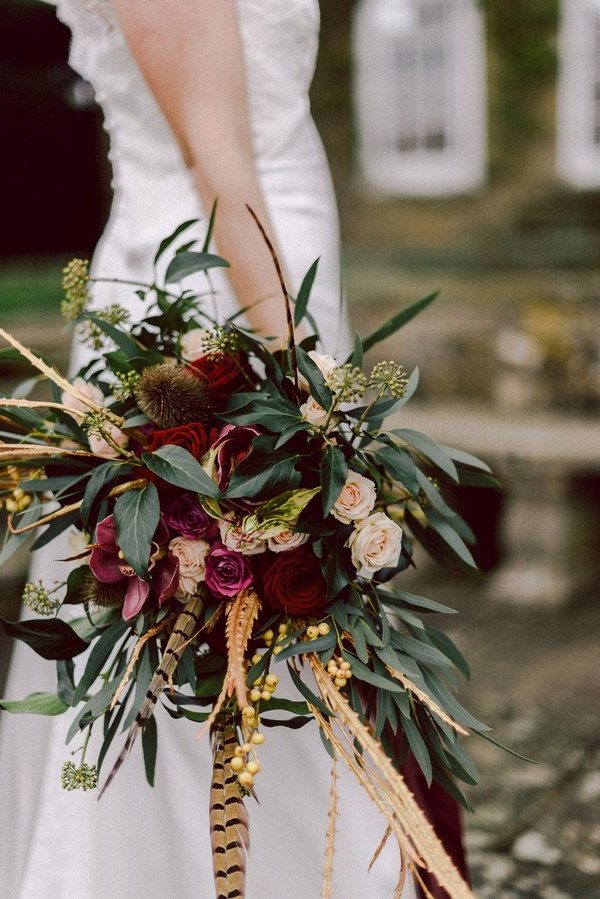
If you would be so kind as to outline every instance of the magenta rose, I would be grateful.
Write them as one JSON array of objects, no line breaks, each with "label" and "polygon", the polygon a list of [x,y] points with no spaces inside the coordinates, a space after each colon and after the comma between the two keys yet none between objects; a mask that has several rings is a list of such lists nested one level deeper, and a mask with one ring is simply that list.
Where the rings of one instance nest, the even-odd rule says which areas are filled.
[{"label": "magenta rose", "polygon": [[217,544],[212,550],[206,561],[206,570],[205,581],[210,590],[221,597],[232,597],[236,595],[242,590],[250,586],[253,581],[253,576],[245,557],[239,553],[228,549],[223,544]]},{"label": "magenta rose", "polygon": [[195,494],[187,492],[176,497],[163,514],[166,524],[180,535],[189,539],[196,539],[202,537],[213,537],[217,535],[218,529],[212,518],[202,508]]},{"label": "magenta rose", "polygon": [[262,432],[260,428],[251,425],[239,426],[227,423],[221,431],[217,440],[212,447],[217,450],[215,465],[218,486],[222,489],[226,489],[234,469],[251,453],[253,440]]}]

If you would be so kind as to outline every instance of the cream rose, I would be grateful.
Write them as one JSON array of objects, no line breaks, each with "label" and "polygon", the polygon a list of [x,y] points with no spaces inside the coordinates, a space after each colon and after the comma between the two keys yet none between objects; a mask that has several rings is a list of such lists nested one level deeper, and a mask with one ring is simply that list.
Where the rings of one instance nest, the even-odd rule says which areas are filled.
[{"label": "cream rose", "polygon": [[313,397],[309,396],[307,402],[300,406],[300,412],[305,421],[315,426],[322,427],[326,422],[328,413],[321,405],[316,402]]},{"label": "cream rose", "polygon": [[363,519],[371,513],[374,507],[376,499],[376,487],[373,481],[356,472],[349,470],[345,483],[331,511],[334,517],[346,524]]},{"label": "cream rose", "polygon": [[[99,407],[104,407],[105,399],[104,395],[100,389],[94,385],[85,381],[82,377],[76,377],[72,383],[77,392],[87,398]],[[89,407],[76,397],[67,391],[63,391],[61,400],[64,405],[81,412],[86,413],[90,411]]]},{"label": "cream rose", "polygon": [[294,531],[287,529],[268,539],[268,548],[273,552],[277,553],[293,549],[305,543],[309,539],[309,534]]},{"label": "cream rose", "polygon": [[219,522],[219,528],[222,542],[229,549],[244,555],[255,555],[265,552],[267,548],[267,544],[258,531],[249,528],[248,526],[244,527],[245,520],[238,522],[225,519]]},{"label": "cream rose", "polygon": [[90,433],[88,437],[91,453],[108,458],[117,458],[119,454],[118,450],[111,444],[113,443],[120,447],[124,448],[128,441],[127,435],[114,425],[108,423],[104,429],[111,439],[112,443],[110,443],[98,434]]},{"label": "cream rose", "polygon": [[346,545],[351,549],[352,561],[357,570],[359,576],[370,577],[377,571],[383,568],[396,566],[401,551],[402,529],[386,515],[382,512],[377,512],[357,523]]},{"label": "cream rose", "polygon": [[173,539],[169,544],[169,551],[179,560],[179,581],[178,592],[185,594],[194,594],[199,583],[205,579],[206,558],[210,550],[210,544],[204,539],[191,539],[180,536]]},{"label": "cream rose", "polygon": [[182,336],[181,343],[181,350],[182,356],[185,361],[195,361],[205,353],[204,346],[204,340],[208,332],[205,328],[196,328],[187,332]]}]

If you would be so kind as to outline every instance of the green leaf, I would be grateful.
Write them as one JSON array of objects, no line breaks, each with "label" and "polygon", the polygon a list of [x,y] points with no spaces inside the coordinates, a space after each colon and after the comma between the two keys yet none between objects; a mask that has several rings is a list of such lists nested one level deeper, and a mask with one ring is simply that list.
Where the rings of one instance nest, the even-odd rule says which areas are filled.
[{"label": "green leaf", "polygon": [[429,665],[445,667],[449,667],[451,664],[447,657],[434,647],[415,638],[401,634],[395,633],[392,639],[393,646],[413,659]]},{"label": "green leaf", "polygon": [[348,465],[342,451],[337,447],[328,444],[322,459],[320,473],[322,489],[322,503],[324,516],[328,515],[344,486],[348,473]]},{"label": "green leaf", "polygon": [[399,600],[409,605],[419,608],[425,609],[432,612],[447,614],[457,614],[456,610],[424,597],[410,593],[406,591],[397,590],[392,594],[382,587],[377,587],[377,594],[379,598],[384,605],[395,607],[400,605]]},{"label": "green leaf", "polygon": [[69,574],[67,580],[67,587],[66,594],[63,600],[63,604],[79,604],[85,601],[85,597],[82,593],[82,588],[89,575],[90,571],[89,565],[85,564],[72,570]]},{"label": "green leaf", "polygon": [[331,391],[326,384],[323,375],[318,367],[308,354],[299,346],[297,350],[298,366],[301,373],[306,379],[308,383],[310,392],[315,399],[324,409],[328,410],[332,403],[333,397]]},{"label": "green leaf", "polygon": [[378,688],[394,693],[405,693],[406,691],[404,687],[393,679],[391,676],[387,677],[381,674],[377,674],[364,664],[358,659],[344,651],[344,659],[348,658],[352,665],[353,676],[360,680],[370,684]]},{"label": "green leaf", "polygon": [[42,692],[34,692],[24,699],[15,701],[5,700],[0,700],[0,708],[8,712],[15,714],[27,713],[54,716],[62,714],[69,708],[57,694]]},{"label": "green leaf", "polygon": [[158,741],[156,719],[152,716],[148,720],[142,732],[142,743],[145,771],[147,782],[153,788],[154,782],[157,752],[157,743]]},{"label": "green leaf", "polygon": [[[332,712],[319,697],[314,694],[312,690],[308,687],[296,672],[291,664],[288,661],[287,665],[288,671],[294,684],[300,693],[304,696],[308,703],[320,711],[324,716],[328,718],[332,716]],[[275,658],[280,659],[281,654]]]},{"label": "green leaf", "polygon": [[74,680],[74,665],[73,660],[57,660],[57,693],[59,697],[66,705],[70,706],[75,687]]},{"label": "green leaf", "polygon": [[337,641],[337,636],[333,630],[328,634],[309,641],[298,641],[287,646],[277,655],[277,661],[281,661],[297,655],[309,653],[316,653],[327,650],[336,645]]},{"label": "green leaf", "polygon": [[309,715],[310,713],[308,706],[306,702],[272,698],[271,700],[263,704],[263,710],[273,711],[276,710],[281,710],[288,711],[297,715]]},{"label": "green leaf", "polygon": [[397,314],[382,326],[377,329],[363,341],[363,349],[366,354],[373,346],[392,335],[406,324],[430,304],[439,294],[439,290],[432,293],[403,310]]},{"label": "green leaf", "polygon": [[321,488],[302,488],[297,490],[287,491],[261,504],[256,511],[257,516],[264,521],[278,521],[290,523],[294,523],[298,517],[314,496],[318,494]]},{"label": "green leaf", "polygon": [[122,467],[112,462],[106,462],[94,469],[88,481],[80,509],[80,515],[84,529],[87,529],[89,517],[96,502],[102,499],[110,489],[119,476]]},{"label": "green leaf", "polygon": [[297,716],[285,719],[271,719],[261,716],[261,725],[265,725],[267,727],[276,727],[281,726],[292,729],[298,729],[304,726],[314,720],[312,716],[308,717],[304,716]]},{"label": "green leaf", "polygon": [[165,273],[165,283],[168,284],[180,281],[190,275],[200,271],[205,271],[217,267],[230,267],[229,262],[217,255],[206,252],[190,252],[176,254],[169,264]]},{"label": "green leaf", "polygon": [[407,738],[413,754],[426,779],[428,786],[432,786],[433,772],[430,756],[422,736],[418,729],[412,720],[407,718],[403,720],[402,725],[403,730]]},{"label": "green leaf", "polygon": [[203,252],[208,252],[214,229],[218,204],[218,197],[216,197],[213,203],[209,220],[209,222],[204,242],[202,249]]},{"label": "green leaf", "polygon": [[378,463],[383,465],[386,475],[393,480],[401,484],[415,496],[418,492],[417,468],[414,461],[409,451],[405,448],[394,445],[387,445],[376,451],[375,459]]},{"label": "green leaf", "polygon": [[73,707],[77,706],[96,679],[110,656],[117,641],[132,626],[127,622],[120,620],[111,625],[100,637],[94,645],[91,651],[83,674],[76,688],[71,703]]},{"label": "green leaf", "polygon": [[453,520],[457,518],[456,512],[446,504],[440,493],[422,471],[417,468],[417,479],[422,490],[434,509],[442,516]]},{"label": "green leaf", "polygon": [[114,514],[118,537],[118,545],[125,558],[140,578],[147,580],[149,576],[148,567],[153,537],[158,526],[160,515],[160,505],[157,488],[153,484],[149,483],[140,490],[131,490],[121,495],[115,503]]},{"label": "green leaf", "polygon": [[447,474],[453,481],[458,482],[458,473],[453,461],[441,447],[427,436],[419,432],[412,429],[394,429],[392,433],[414,448],[436,466]]},{"label": "green leaf", "polygon": [[462,561],[468,566],[477,570],[477,565],[469,549],[453,527],[446,521],[440,517],[436,516],[430,511],[428,515],[428,522],[430,526]]},{"label": "green leaf", "polygon": [[117,346],[122,350],[130,357],[143,357],[146,351],[132,338],[127,333],[103,320],[97,313],[89,312],[81,318],[88,319],[98,326],[113,342]]},{"label": "green leaf", "polygon": [[310,295],[317,271],[319,262],[319,257],[312,264],[304,277],[295,303],[294,316],[294,324],[297,328],[305,316]]},{"label": "green leaf", "polygon": [[205,472],[198,461],[184,447],[168,444],[161,447],[153,453],[143,453],[142,458],[145,465],[155,474],[166,482],[190,491],[215,499],[221,496],[219,488]]},{"label": "green leaf", "polygon": [[154,258],[154,265],[156,265],[164,253],[185,230],[198,222],[198,219],[190,219],[181,224],[168,236],[162,240]]},{"label": "green leaf", "polygon": [[[22,545],[33,536],[29,532],[22,534],[9,535],[0,553],[0,567],[13,555],[13,553]],[[15,522],[16,526],[20,528],[27,526],[34,523],[38,519],[40,510],[40,503],[37,497],[35,497],[27,509]]]},{"label": "green leaf", "polygon": [[465,465],[482,471],[489,474],[493,474],[491,468],[484,462],[477,457],[466,451],[442,445],[442,448],[452,460],[462,465]]},{"label": "green leaf", "polygon": [[10,622],[0,617],[0,623],[8,636],[21,640],[31,647],[36,653],[46,659],[53,660],[60,660],[69,659],[84,652],[88,647],[88,643],[79,637],[70,625],[58,618],[47,620],[30,619],[18,622]]},{"label": "green leaf", "polygon": [[300,474],[295,468],[295,463],[299,459],[298,455],[291,456],[278,451],[260,450],[249,455],[235,470],[228,487],[225,496],[229,499],[233,499],[257,496],[261,492],[267,489],[274,491],[297,486],[300,481]]},{"label": "green leaf", "polygon": [[427,634],[437,648],[453,662],[456,667],[460,670],[468,680],[470,677],[470,668],[465,658],[449,636],[439,629],[432,627],[426,627]]}]

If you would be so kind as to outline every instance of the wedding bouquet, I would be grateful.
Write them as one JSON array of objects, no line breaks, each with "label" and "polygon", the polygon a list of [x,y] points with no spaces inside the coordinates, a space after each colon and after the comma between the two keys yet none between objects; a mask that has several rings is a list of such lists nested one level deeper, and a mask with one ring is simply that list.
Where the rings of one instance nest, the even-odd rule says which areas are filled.
[{"label": "wedding bouquet", "polygon": [[[261,745],[270,726],[300,727],[314,719],[333,766],[323,894],[330,895],[336,808],[335,763],[345,761],[381,810],[409,868],[428,867],[453,897],[471,895],[399,773],[407,753],[412,751],[428,782],[434,778],[460,799],[454,777],[474,784],[478,773],[458,738],[487,731],[455,699],[455,669],[469,674],[465,660],[444,632],[423,623],[422,613],[451,613],[449,608],[401,589],[391,578],[411,565],[414,540],[444,559],[449,551],[472,567],[471,531],[444,499],[445,485],[494,483],[485,464],[465,452],[441,447],[419,432],[384,424],[405,405],[417,387],[418,370],[408,376],[397,362],[379,362],[366,372],[362,354],[406,323],[434,298],[424,298],[356,345],[350,358],[340,361],[316,351],[316,334],[297,343],[293,329],[310,317],[307,304],[318,264],[312,265],[294,301],[280,279],[290,327],[287,348],[278,350],[231,319],[219,324],[183,282],[193,274],[228,263],[208,251],[214,215],[202,250],[187,242],[173,251],[191,221],[163,241],[156,256],[154,284],[133,285],[146,306],[145,318],[132,326],[123,307],[90,311],[88,264],[76,259],[66,268],[63,312],[92,347],[89,363],[70,381],[2,329],[0,335],[36,368],[52,397],[30,400],[25,389],[1,400],[0,489],[8,527],[1,563],[36,530],[36,549],[70,530],[73,566],[65,584],[27,583],[23,600],[38,618],[2,623],[5,631],[57,665],[58,690],[0,704],[7,711],[54,715],[77,709],[66,739],[85,733],[80,760],[65,762],[61,779],[65,789],[95,789],[109,745],[125,730],[129,733],[104,790],[140,733],[148,783],[153,784],[157,744],[155,707],[159,700],[173,718],[190,718],[211,734],[214,756],[210,817],[217,895],[243,895],[248,823],[243,801],[258,789]],[[92,765],[85,754],[93,727],[102,728],[103,743]],[[298,696],[279,696],[277,673],[287,669]],[[162,279],[157,273],[172,252]]]}]

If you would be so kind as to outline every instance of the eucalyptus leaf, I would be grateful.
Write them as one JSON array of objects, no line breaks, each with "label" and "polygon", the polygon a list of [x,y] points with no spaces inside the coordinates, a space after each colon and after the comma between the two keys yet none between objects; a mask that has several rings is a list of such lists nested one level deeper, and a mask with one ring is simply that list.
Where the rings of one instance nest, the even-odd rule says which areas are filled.
[{"label": "eucalyptus leaf", "polygon": [[297,328],[305,316],[311,291],[316,275],[320,259],[318,257],[312,264],[304,277],[295,303],[294,316],[294,324]]},{"label": "eucalyptus leaf", "polygon": [[229,262],[217,255],[206,252],[197,252],[192,251],[176,254],[169,264],[165,273],[165,283],[168,284],[178,282],[191,275],[200,271],[205,271],[217,267],[230,267]]},{"label": "eucalyptus leaf", "polygon": [[366,354],[374,345],[391,336],[395,333],[428,306],[439,294],[439,290],[430,294],[398,313],[387,322],[370,334],[367,338],[363,340],[363,349]]},{"label": "eucalyptus leaf", "polygon": [[88,643],[79,637],[70,625],[58,618],[53,618],[48,620],[38,619],[31,619],[18,622],[11,622],[0,617],[0,624],[4,629],[8,636],[18,639],[30,646],[36,653],[46,659],[53,660],[62,660],[69,659],[84,652],[88,647]]},{"label": "eucalyptus leaf", "polygon": [[189,219],[180,224],[173,232],[161,241],[154,258],[154,265],[156,265],[164,253],[175,241],[182,233],[190,227],[198,222],[198,219]]},{"label": "eucalyptus leaf", "polygon": [[22,700],[0,700],[0,708],[8,712],[15,714],[29,713],[50,716],[62,715],[69,707],[58,695],[44,692],[35,692]]},{"label": "eucalyptus leaf", "polygon": [[322,503],[324,516],[328,515],[339,496],[344,486],[348,473],[348,465],[342,451],[336,446],[328,445],[323,455],[320,472],[322,489]]}]

